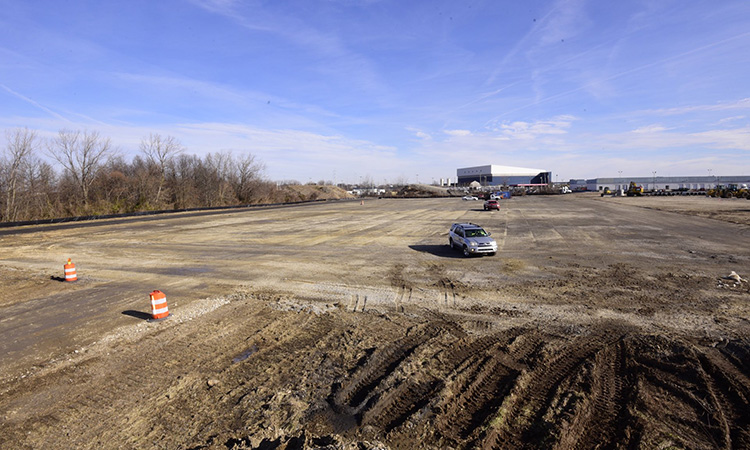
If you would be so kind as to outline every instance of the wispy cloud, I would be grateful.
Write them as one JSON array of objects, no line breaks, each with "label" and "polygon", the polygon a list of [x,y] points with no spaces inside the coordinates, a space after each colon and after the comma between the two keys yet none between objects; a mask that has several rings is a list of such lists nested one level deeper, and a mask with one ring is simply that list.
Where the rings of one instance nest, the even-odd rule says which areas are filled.
[{"label": "wispy cloud", "polygon": [[640,114],[666,115],[680,115],[699,112],[716,111],[741,110],[746,110],[750,111],[750,98],[737,99],[739,100],[720,102],[713,104],[703,104],[669,108],[645,110],[639,111]]},{"label": "wispy cloud", "polygon": [[64,122],[71,123],[72,121],[49,108],[13,90],[4,84],[0,84],[0,88],[1,88],[12,95],[26,102],[56,118]]},{"label": "wispy cloud", "polygon": [[418,138],[422,140],[429,140],[433,137],[429,134],[420,129],[412,127],[406,127],[406,130],[413,134]]},{"label": "wispy cloud", "polygon": [[469,136],[473,133],[469,130],[466,130],[457,129],[453,130],[444,130],[444,133],[451,136]]},{"label": "wispy cloud", "polygon": [[647,125],[649,126],[640,127],[632,131],[632,133],[640,134],[651,133],[656,133],[664,131],[668,130],[667,129],[667,128],[660,125]]},{"label": "wispy cloud", "polygon": [[736,116],[728,117],[721,119],[717,122],[716,121],[716,125],[722,125],[728,123],[744,120],[748,117],[746,116],[742,115],[740,116]]},{"label": "wispy cloud", "polygon": [[328,75],[333,79],[339,79],[340,84],[354,83],[360,89],[378,93],[382,95],[388,93],[388,88],[382,80],[375,66],[368,57],[352,49],[344,38],[338,34],[335,29],[317,29],[307,18],[283,13],[283,11],[275,12],[276,3],[242,2],[234,0],[189,0],[190,2],[215,14],[221,15],[248,30],[267,33],[281,38],[291,44],[318,56],[319,63],[313,68],[308,66],[306,70],[314,70]]},{"label": "wispy cloud", "polygon": [[190,123],[178,125],[175,130],[176,135],[183,136],[183,143],[193,152],[204,154],[217,150],[215,143],[222,142],[221,150],[229,150],[240,153],[249,152],[260,157],[265,163],[272,176],[277,179],[294,178],[304,182],[310,173],[323,173],[337,170],[339,174],[356,173],[363,175],[367,173],[381,177],[388,175],[389,168],[397,156],[395,148],[367,141],[348,138],[340,135],[329,135],[290,129],[264,129],[240,124],[222,123]]},{"label": "wispy cloud", "polygon": [[533,122],[520,121],[508,122],[500,122],[493,125],[490,129],[499,132],[506,137],[516,139],[533,139],[539,136],[546,135],[557,135],[566,134],[573,123],[576,119],[574,116],[567,115],[563,115],[551,119],[541,120]]}]

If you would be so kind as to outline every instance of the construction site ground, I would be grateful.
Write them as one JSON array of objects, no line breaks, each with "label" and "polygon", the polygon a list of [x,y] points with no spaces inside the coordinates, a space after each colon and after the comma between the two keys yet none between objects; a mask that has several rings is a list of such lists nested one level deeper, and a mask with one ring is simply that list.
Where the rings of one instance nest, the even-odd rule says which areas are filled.
[{"label": "construction site ground", "polygon": [[[603,197],[593,194],[518,197],[501,201],[500,211],[483,211],[481,203],[454,198],[335,201],[305,205],[116,219],[0,230],[0,449],[88,449],[111,448],[217,449],[684,448],[750,449],[750,283],[725,277],[733,272],[750,279],[750,200],[697,197]],[[469,258],[448,247],[448,228],[454,221],[482,224],[499,243],[496,256]],[[150,322],[150,291],[165,292],[171,317]],[[63,265],[69,257],[76,264],[78,282],[63,282]]]}]

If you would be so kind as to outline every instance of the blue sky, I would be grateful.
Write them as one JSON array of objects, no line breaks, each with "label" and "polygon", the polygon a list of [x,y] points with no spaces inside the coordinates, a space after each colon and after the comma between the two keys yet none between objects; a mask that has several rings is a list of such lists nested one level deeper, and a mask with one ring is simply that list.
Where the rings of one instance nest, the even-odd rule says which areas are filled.
[{"label": "blue sky", "polygon": [[550,169],[558,180],[606,176],[709,175],[750,175],[750,3],[746,0],[543,1],[337,0],[256,1],[214,0],[113,1],[0,0],[0,129],[27,127],[47,138],[62,128],[99,131],[129,157],[138,153],[138,143],[150,133],[175,136],[192,155],[220,151],[255,154],[266,166],[265,176],[273,180],[357,182],[364,177],[379,182],[401,180],[426,182],[456,176],[457,167],[491,164]]}]

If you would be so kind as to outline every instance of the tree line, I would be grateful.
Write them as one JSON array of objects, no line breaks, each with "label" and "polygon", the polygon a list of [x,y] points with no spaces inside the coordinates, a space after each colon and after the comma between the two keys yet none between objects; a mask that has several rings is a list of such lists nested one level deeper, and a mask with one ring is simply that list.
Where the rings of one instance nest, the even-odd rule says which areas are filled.
[{"label": "tree line", "polygon": [[[108,138],[95,131],[61,130],[51,139],[42,139],[36,131],[24,127],[5,131],[6,143],[0,156],[0,223],[77,216],[125,213],[141,211],[271,203],[289,201],[288,193],[263,177],[264,165],[251,154],[233,155],[229,152],[209,153],[202,158],[188,154],[177,138],[153,133],[141,139],[138,154],[128,162]],[[47,156],[59,164],[58,170],[41,156]]]}]

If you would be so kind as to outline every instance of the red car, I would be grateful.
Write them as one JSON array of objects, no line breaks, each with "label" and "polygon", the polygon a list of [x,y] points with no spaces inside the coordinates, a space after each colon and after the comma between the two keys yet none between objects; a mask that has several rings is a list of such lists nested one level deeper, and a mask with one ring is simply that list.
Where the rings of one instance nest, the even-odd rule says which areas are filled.
[{"label": "red car", "polygon": [[491,209],[499,210],[499,204],[497,200],[488,200],[484,202],[484,210],[493,210]]}]

